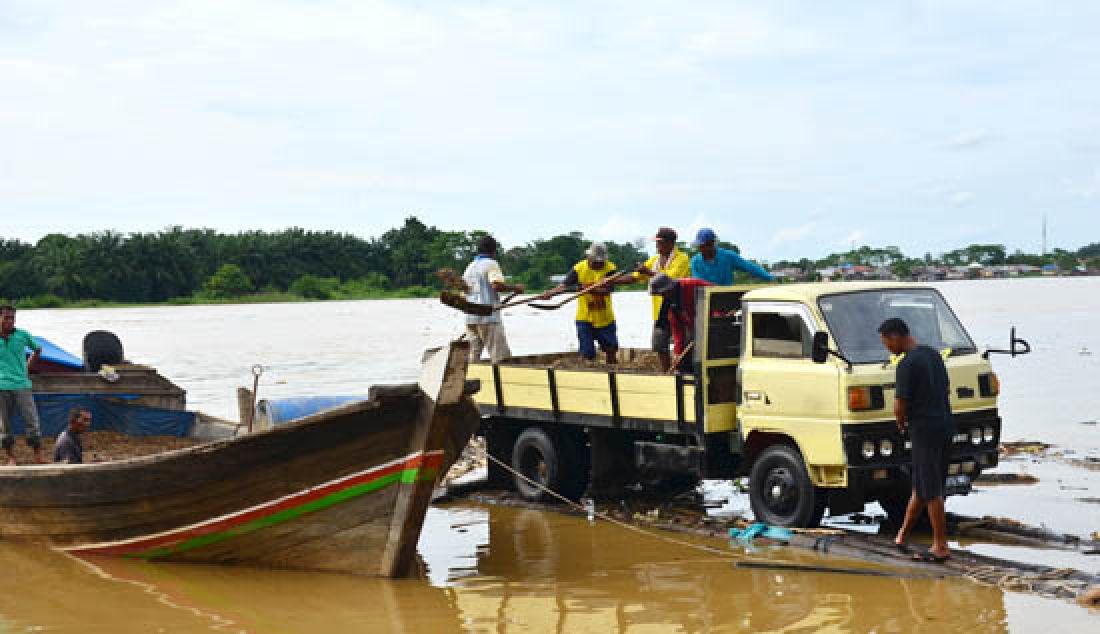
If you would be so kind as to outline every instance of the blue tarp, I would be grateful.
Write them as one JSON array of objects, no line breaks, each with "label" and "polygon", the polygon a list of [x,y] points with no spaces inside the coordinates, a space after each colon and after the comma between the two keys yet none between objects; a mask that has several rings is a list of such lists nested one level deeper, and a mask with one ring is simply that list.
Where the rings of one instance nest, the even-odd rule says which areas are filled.
[{"label": "blue tarp", "polygon": [[273,426],[302,418],[321,411],[334,408],[348,403],[366,401],[370,397],[361,395],[335,395],[329,396],[295,397],[263,400],[258,404],[257,413],[259,420],[266,420]]},{"label": "blue tarp", "polygon": [[[138,395],[111,395],[107,397],[96,395],[66,394],[34,394],[43,436],[57,436],[67,425],[70,408],[77,406],[87,408],[93,415],[92,431],[106,430],[118,432],[133,436],[168,436],[185,437],[189,435],[195,422],[196,414],[185,410],[172,410],[131,404],[119,401],[136,399]],[[25,434],[25,427],[21,416],[17,414],[13,422],[14,432],[20,435]]]},{"label": "blue tarp", "polygon": [[[78,357],[66,351],[50,341],[42,337],[34,336],[36,340],[42,348],[41,360],[50,362],[79,371],[83,369],[83,361]],[[26,352],[30,355],[30,349]]]}]

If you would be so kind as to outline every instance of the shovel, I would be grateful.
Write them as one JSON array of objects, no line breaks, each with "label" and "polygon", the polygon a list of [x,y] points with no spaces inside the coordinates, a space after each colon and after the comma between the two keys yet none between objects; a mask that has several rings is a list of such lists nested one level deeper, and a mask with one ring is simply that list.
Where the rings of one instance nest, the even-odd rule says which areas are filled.
[{"label": "shovel", "polygon": [[440,296],[440,302],[467,314],[484,317],[490,316],[494,312],[513,307],[523,305],[538,299],[538,295],[516,301],[512,301],[519,293],[512,293],[499,306],[469,302],[462,293],[444,290]]},{"label": "shovel", "polygon": [[538,304],[532,303],[529,307],[541,310],[555,310],[576,299],[592,292],[606,287],[614,282],[625,278],[634,274],[634,270],[632,269],[605,279],[565,298],[557,303],[549,304]]}]

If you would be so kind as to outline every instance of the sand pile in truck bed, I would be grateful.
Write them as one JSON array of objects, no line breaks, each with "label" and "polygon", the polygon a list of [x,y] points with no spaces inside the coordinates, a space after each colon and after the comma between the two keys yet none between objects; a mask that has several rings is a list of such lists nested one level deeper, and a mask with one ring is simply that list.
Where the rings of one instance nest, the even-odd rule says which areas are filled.
[{"label": "sand pile in truck bed", "polygon": [[627,372],[634,373],[661,374],[659,361],[656,354],[650,351],[634,349],[620,349],[618,356],[618,364],[608,366],[602,353],[597,354],[597,358],[593,360],[585,360],[575,353],[560,353],[517,357],[504,361],[503,365],[515,365],[549,367],[558,370],[582,370]]}]

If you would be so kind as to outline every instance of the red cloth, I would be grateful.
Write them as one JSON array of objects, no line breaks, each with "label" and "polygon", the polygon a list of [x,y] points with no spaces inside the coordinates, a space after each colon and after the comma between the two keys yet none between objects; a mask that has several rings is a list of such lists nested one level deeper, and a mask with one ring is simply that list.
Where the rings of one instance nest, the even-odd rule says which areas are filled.
[{"label": "red cloth", "polygon": [[668,315],[672,338],[674,355],[680,355],[693,334],[696,316],[695,291],[699,288],[714,285],[704,280],[695,278],[683,278],[676,281],[677,287],[676,301],[668,305]]}]

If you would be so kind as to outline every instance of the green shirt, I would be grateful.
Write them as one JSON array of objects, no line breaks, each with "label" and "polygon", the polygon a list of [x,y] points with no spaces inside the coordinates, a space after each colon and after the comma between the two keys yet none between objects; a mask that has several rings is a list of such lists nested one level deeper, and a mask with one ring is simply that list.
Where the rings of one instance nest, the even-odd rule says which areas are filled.
[{"label": "green shirt", "polygon": [[17,328],[5,339],[0,335],[0,390],[20,390],[31,389],[32,384],[27,371],[27,348],[37,351],[42,348],[37,342],[27,331]]}]

